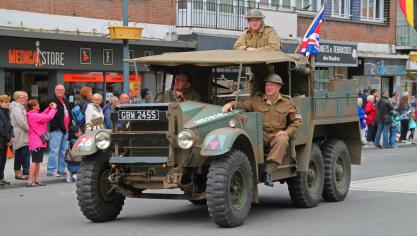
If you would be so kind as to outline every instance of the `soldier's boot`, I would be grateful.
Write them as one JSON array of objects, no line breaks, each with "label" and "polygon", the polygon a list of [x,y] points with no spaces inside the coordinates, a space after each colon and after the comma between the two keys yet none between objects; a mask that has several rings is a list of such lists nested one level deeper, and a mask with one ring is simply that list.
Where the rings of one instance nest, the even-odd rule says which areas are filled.
[{"label": "soldier's boot", "polygon": [[271,187],[275,186],[274,185],[272,178],[272,174],[275,169],[277,168],[278,164],[272,161],[268,161],[265,166],[264,179],[264,185]]}]

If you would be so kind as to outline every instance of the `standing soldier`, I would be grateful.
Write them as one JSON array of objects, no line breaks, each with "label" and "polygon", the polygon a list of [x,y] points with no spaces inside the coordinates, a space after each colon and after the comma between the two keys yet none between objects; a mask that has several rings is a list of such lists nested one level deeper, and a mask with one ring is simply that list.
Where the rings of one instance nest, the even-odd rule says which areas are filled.
[{"label": "standing soldier", "polygon": [[281,41],[274,28],[270,26],[265,25],[263,20],[265,17],[259,9],[251,9],[245,17],[247,20],[249,27],[246,28],[243,33],[234,45],[234,50],[261,51],[281,51]]},{"label": "standing soldier", "polygon": [[[303,122],[301,115],[295,106],[290,96],[282,95],[280,91],[282,84],[282,80],[280,76],[276,74],[271,74],[266,77],[265,84],[265,95],[261,96],[257,96],[251,99],[240,102],[237,107],[243,109],[263,113],[263,136],[265,144],[270,145],[270,151],[267,158],[264,175],[264,184],[271,187],[273,186],[271,174],[283,161],[289,145],[289,140],[301,126]],[[222,110],[224,112],[230,111],[235,105],[234,101],[225,105]]]}]

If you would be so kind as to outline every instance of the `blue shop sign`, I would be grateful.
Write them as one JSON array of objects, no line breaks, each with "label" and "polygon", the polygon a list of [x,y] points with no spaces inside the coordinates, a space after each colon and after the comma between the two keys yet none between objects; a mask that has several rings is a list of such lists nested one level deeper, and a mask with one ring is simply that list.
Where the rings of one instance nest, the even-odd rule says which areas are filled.
[{"label": "blue shop sign", "polygon": [[406,65],[406,61],[408,60],[402,59],[387,59],[365,58],[364,71],[364,75],[371,76],[402,76],[407,74]]}]

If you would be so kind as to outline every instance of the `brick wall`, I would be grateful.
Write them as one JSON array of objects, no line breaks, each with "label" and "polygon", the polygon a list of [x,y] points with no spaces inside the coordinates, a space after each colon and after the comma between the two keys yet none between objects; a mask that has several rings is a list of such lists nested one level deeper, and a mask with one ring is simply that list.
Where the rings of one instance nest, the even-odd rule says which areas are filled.
[{"label": "brick wall", "polygon": [[[61,0],[57,1],[45,0],[15,0],[11,1],[0,1],[0,8],[4,9],[17,10],[31,12],[44,13],[57,15],[76,16],[100,19],[117,20],[122,20],[122,0]],[[175,24],[175,0],[129,0],[129,21],[145,23],[164,24]]]},{"label": "brick wall", "polygon": [[[321,29],[320,38],[328,40],[336,40],[356,42],[371,43],[392,44],[396,44],[396,22],[395,24],[397,3],[395,2],[390,3],[389,25],[384,25],[360,23],[357,23],[361,21],[351,21],[333,20],[327,16],[322,25]],[[312,17],[299,16],[297,23],[298,27],[297,31],[298,37],[303,37],[313,19]],[[326,13],[330,16],[330,11],[326,8]]]}]

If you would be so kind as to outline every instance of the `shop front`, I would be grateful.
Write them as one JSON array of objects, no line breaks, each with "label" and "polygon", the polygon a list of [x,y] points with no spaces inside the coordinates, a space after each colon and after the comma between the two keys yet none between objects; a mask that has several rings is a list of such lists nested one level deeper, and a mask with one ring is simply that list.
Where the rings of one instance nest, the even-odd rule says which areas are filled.
[{"label": "shop front", "polygon": [[316,66],[315,81],[318,86],[317,90],[324,90],[324,86],[326,86],[329,80],[336,79],[350,79],[348,72],[349,68],[356,68],[358,65],[357,48],[356,44],[342,42],[332,41],[320,41],[320,53],[316,57]]},{"label": "shop front", "polygon": [[[123,90],[122,59],[122,46],[120,42],[91,37],[63,35],[56,36],[47,34],[36,33],[32,34],[20,32],[26,36],[6,35],[4,31],[0,31],[0,93],[11,95],[17,90],[27,91],[30,97],[36,98],[44,103],[53,95],[55,84],[65,84],[67,99],[72,102],[76,99],[81,87],[86,86],[92,87],[94,92],[102,93],[106,98],[112,95],[119,95]],[[189,43],[175,42],[164,43],[157,41],[144,40],[130,44],[129,52],[130,58],[172,51],[179,51],[194,50],[193,45]],[[130,70],[129,91],[134,99],[138,94],[141,87],[155,85],[150,81],[153,75],[149,75],[144,68],[139,68],[139,76],[136,77],[132,66]]]},{"label": "shop front", "polygon": [[377,89],[379,91],[383,90],[387,90],[390,96],[395,91],[402,93],[409,90],[409,86],[406,77],[406,60],[402,58],[391,58],[394,57],[398,57],[395,55],[391,56],[387,55],[388,56],[384,58],[368,57],[360,58],[361,63],[358,69],[353,77],[357,79],[360,91],[373,89]]},{"label": "shop front", "polygon": [[409,58],[407,62],[407,74],[406,78],[407,86],[406,88],[410,95],[417,97],[417,52],[410,52]]}]

